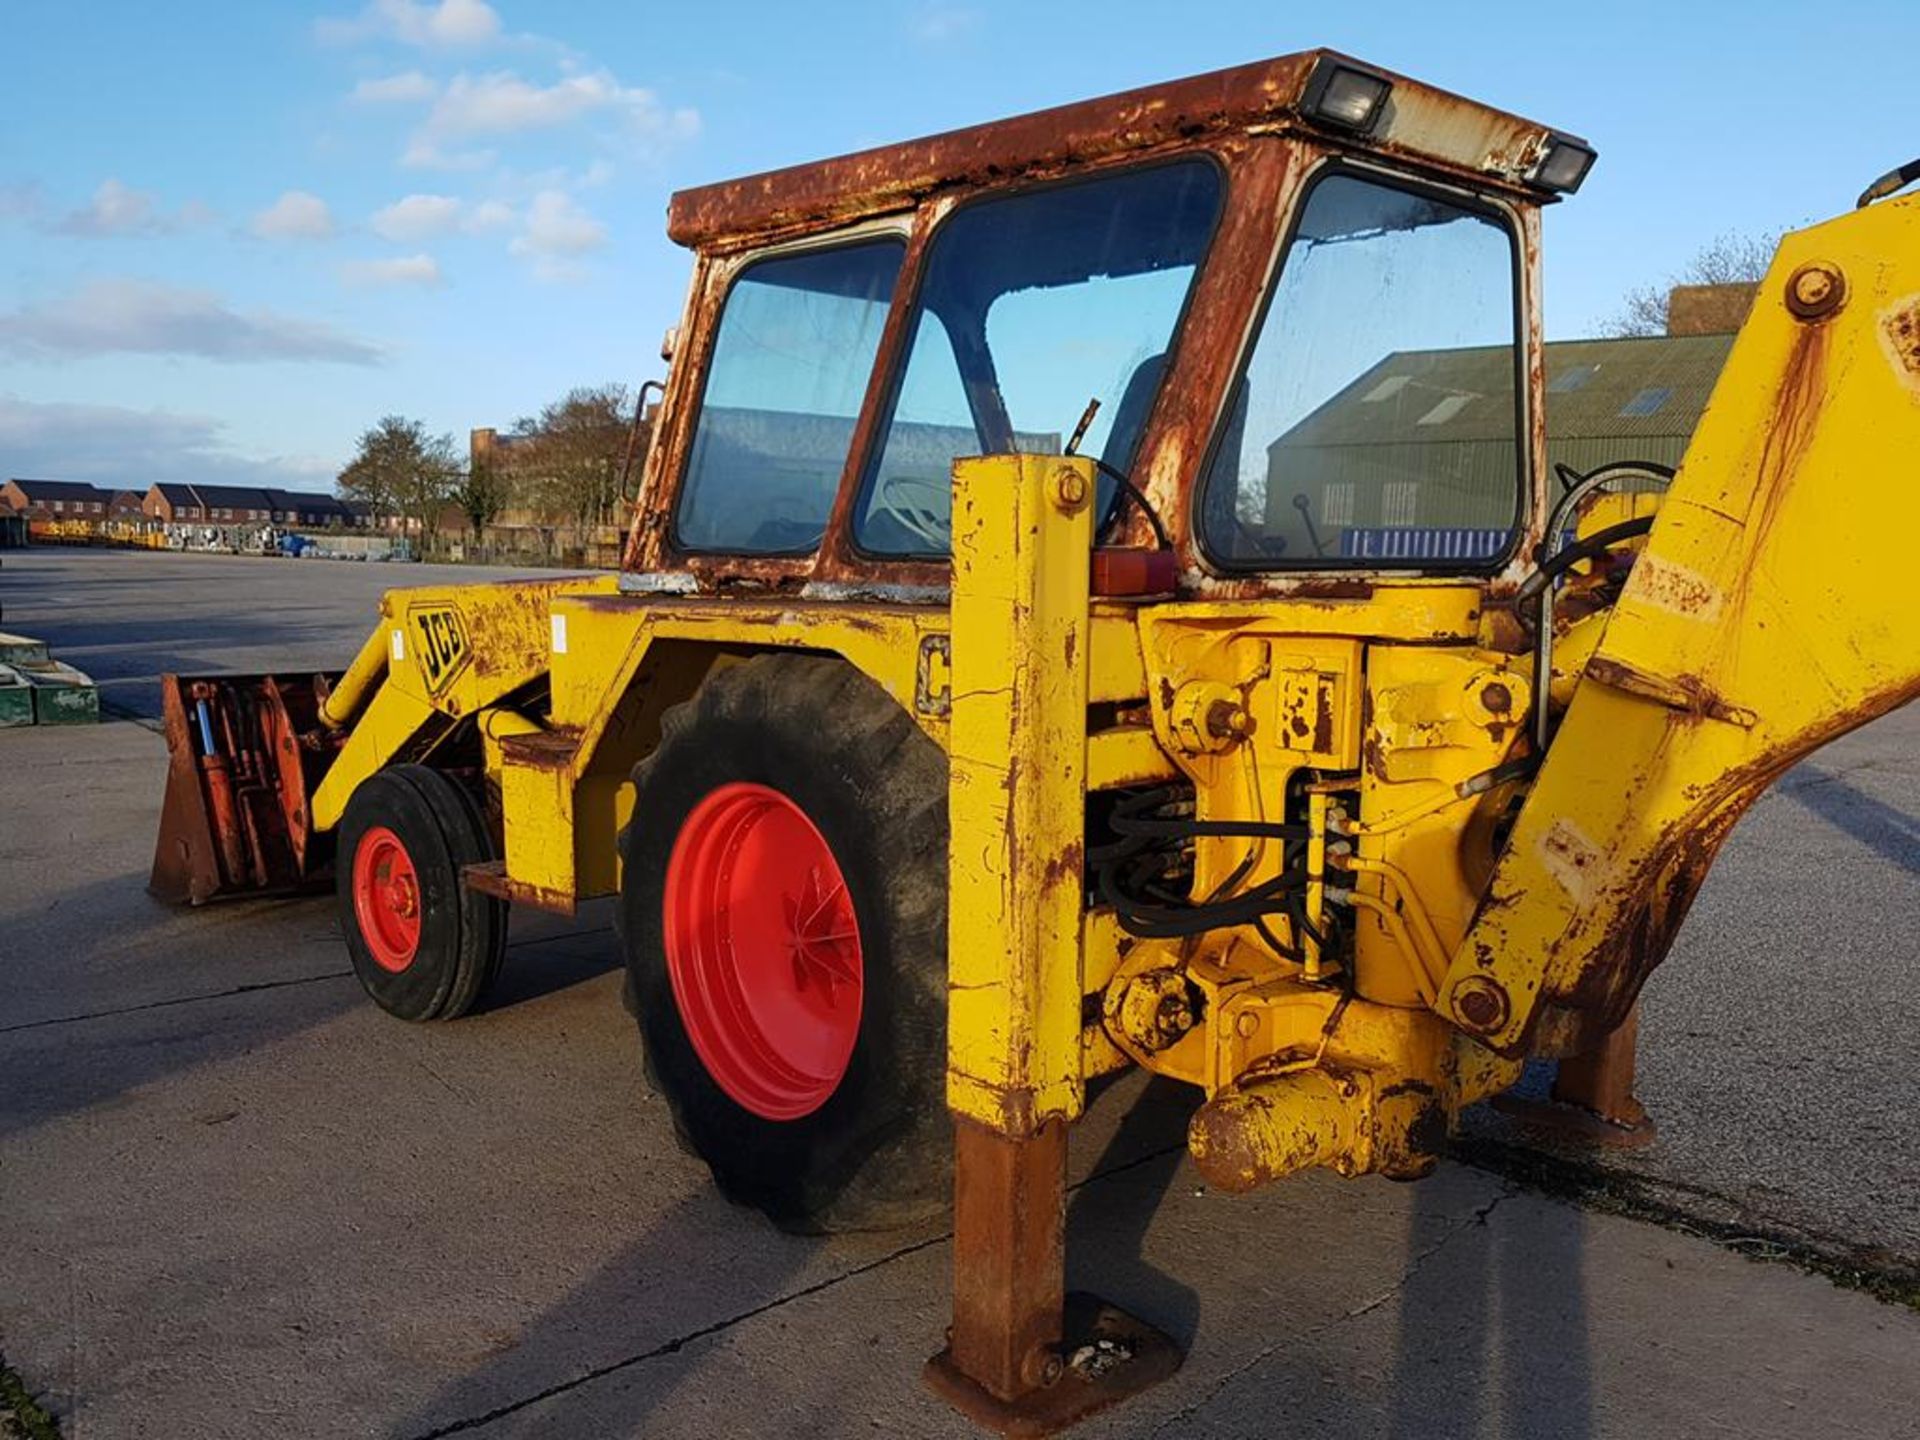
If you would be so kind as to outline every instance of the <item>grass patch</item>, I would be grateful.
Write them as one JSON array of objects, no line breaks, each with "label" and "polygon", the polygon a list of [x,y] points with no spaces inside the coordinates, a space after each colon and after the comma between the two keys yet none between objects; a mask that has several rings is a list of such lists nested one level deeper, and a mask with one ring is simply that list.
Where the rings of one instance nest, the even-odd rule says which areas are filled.
[{"label": "grass patch", "polygon": [[4,1357],[0,1355],[0,1440],[60,1440],[59,1428],[53,1418],[30,1394],[16,1372],[7,1366]]}]

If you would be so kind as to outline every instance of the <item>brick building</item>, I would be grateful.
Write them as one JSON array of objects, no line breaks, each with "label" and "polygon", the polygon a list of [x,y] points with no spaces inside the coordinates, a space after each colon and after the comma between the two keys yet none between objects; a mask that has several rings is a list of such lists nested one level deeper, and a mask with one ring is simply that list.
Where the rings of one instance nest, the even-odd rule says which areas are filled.
[{"label": "brick building", "polygon": [[5,498],[13,510],[35,520],[62,519],[106,519],[113,496],[111,492],[85,482],[58,481],[14,478],[0,486],[0,496]]}]

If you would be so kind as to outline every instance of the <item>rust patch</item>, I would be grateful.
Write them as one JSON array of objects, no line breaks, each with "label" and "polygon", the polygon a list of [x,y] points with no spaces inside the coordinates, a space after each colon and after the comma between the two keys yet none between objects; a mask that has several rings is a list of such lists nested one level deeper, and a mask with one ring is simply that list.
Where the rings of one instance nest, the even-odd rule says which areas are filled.
[{"label": "rust patch", "polygon": [[1599,850],[1570,819],[1564,817],[1555,821],[1540,841],[1541,861],[1565,891],[1583,903],[1591,899],[1595,883],[1593,872],[1600,857]]},{"label": "rust patch", "polygon": [[1755,508],[1749,511],[1749,559],[1763,552],[1783,500],[1816,429],[1824,406],[1826,357],[1831,326],[1801,326],[1767,424],[1767,439],[1762,453]]},{"label": "rust patch", "polygon": [[1044,868],[1042,875],[1042,887],[1048,889],[1070,882],[1077,888],[1082,884],[1085,871],[1084,847],[1081,841],[1075,840],[1051,858]]},{"label": "rust patch", "polygon": [[1898,302],[1881,315],[1880,335],[1883,345],[1900,379],[1920,400],[1920,294]]},{"label": "rust patch", "polygon": [[1703,619],[1712,619],[1720,610],[1721,592],[1707,579],[1655,553],[1646,553],[1639,558],[1634,567],[1632,597],[1635,601],[1650,604],[1659,609]]},{"label": "rust patch", "polygon": [[1330,600],[1367,600],[1373,597],[1377,588],[1373,582],[1364,579],[1332,577],[1304,579],[1286,586],[1286,593],[1292,598]]},{"label": "rust patch", "polygon": [[1332,708],[1331,683],[1323,683],[1316,687],[1316,716],[1313,729],[1312,750],[1322,754],[1330,753],[1333,747],[1335,719]]},{"label": "rust patch", "polygon": [[1597,656],[1586,665],[1585,675],[1603,684],[1650,699],[1691,716],[1709,718],[1748,728],[1758,722],[1755,711],[1729,703],[1699,677],[1686,673],[1676,676],[1652,675],[1611,657]]},{"label": "rust patch", "polygon": [[1388,770],[1386,750],[1377,732],[1369,730],[1364,741],[1362,752],[1363,766],[1367,773],[1383,783],[1391,781]]}]

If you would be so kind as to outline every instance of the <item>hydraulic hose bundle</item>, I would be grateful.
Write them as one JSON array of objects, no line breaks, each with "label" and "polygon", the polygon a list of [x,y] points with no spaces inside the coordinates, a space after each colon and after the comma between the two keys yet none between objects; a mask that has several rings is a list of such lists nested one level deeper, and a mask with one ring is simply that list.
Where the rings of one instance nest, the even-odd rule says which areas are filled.
[{"label": "hydraulic hose bundle", "polygon": [[[1293,936],[1313,933],[1305,912],[1307,825],[1257,821],[1204,821],[1193,818],[1191,793],[1178,787],[1162,787],[1121,798],[1107,820],[1117,839],[1093,849],[1088,856],[1100,901],[1112,908],[1123,931],[1138,938],[1174,939],[1249,924],[1284,958],[1299,958],[1298,947],[1277,937],[1266,923],[1270,916],[1285,916]],[[1246,857],[1207,899],[1195,900],[1182,888],[1190,879],[1190,843],[1200,838],[1242,838],[1254,842]],[[1280,871],[1274,876],[1237,891],[1269,841],[1281,845]]]}]

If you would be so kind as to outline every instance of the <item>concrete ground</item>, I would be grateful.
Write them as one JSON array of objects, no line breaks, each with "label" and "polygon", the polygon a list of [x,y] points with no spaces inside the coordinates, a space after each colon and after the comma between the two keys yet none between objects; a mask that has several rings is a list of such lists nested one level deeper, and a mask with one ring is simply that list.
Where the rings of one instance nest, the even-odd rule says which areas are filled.
[{"label": "concrete ground", "polygon": [[[359,997],[326,898],[168,912],[143,894],[165,764],[152,729],[120,719],[92,730],[0,733],[0,1350],[74,1437],[966,1435],[969,1429],[918,1388],[918,1364],[941,1340],[951,1252],[940,1230],[814,1241],[783,1236],[717,1198],[645,1089],[603,914],[570,931],[538,916],[518,927],[501,996],[482,1014],[449,1026],[402,1026]],[[1455,1164],[1418,1186],[1308,1176],[1238,1200],[1206,1193],[1181,1154],[1184,1095],[1130,1081],[1103,1095],[1075,1137],[1071,1277],[1159,1323],[1189,1348],[1184,1371],[1085,1434],[1408,1436],[1920,1435],[1920,1314],[1673,1229],[1692,1223],[1812,1241],[1890,1274],[1920,1259],[1920,1140],[1914,1135],[1920,838],[1920,714],[1907,712],[1842,742],[1790,777],[1738,830],[1647,999],[1642,1095],[1662,1126],[1657,1144],[1586,1170],[1666,1215],[1665,1227],[1565,1204],[1486,1169]],[[45,636],[125,713],[149,714],[158,670],[338,666],[357,644],[382,585],[438,578],[424,568],[43,551],[3,557],[0,625]]]}]

